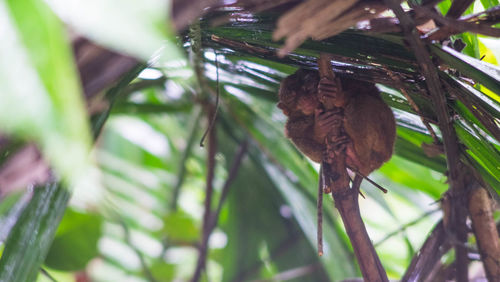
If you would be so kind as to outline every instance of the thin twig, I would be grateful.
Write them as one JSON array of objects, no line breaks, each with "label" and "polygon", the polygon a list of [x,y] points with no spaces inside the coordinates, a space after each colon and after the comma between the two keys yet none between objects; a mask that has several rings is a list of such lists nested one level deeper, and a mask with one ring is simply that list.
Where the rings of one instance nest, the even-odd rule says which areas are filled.
[{"label": "thin twig", "polygon": [[155,282],[157,281],[154,277],[145,260],[143,255],[140,250],[136,247],[134,245],[131,241],[130,235],[130,231],[124,220],[120,219],[119,218],[119,222],[124,232],[124,240],[127,244],[135,253],[139,259],[140,263],[146,279],[151,282]]},{"label": "thin twig", "polygon": [[[350,168],[353,171],[358,175],[360,176],[374,186],[384,193],[387,193],[388,191],[387,189],[383,187],[379,184],[375,182],[375,181],[364,175],[358,171]],[[364,199],[365,198],[364,195],[360,193],[362,195]]]},{"label": "thin twig", "polygon": [[[246,140],[241,145],[232,164],[226,181],[223,187],[217,208],[215,212],[211,212],[210,204],[213,188],[210,188],[207,182],[207,194],[205,202],[205,210],[203,222],[203,235],[200,247],[200,253],[196,269],[192,281],[198,281],[201,275],[201,272],[205,266],[206,257],[208,249],[208,242],[211,234],[215,227],[216,227],[221,210],[229,191],[230,186],[236,177],[243,159],[246,153],[248,146],[248,140]],[[215,141],[210,137],[215,134],[212,131],[209,136],[211,144]],[[207,176],[207,180],[213,181],[208,178],[213,178],[213,169],[208,169],[211,171],[212,177]],[[209,156],[216,157],[210,153],[210,148],[214,145],[209,145]],[[215,165],[214,163],[209,161],[209,167]],[[207,195],[210,192],[210,196]]]},{"label": "thin twig", "polygon": [[198,125],[201,118],[201,112],[198,107],[194,113],[190,122],[188,134],[188,139],[178,166],[179,170],[177,177],[177,181],[173,189],[172,198],[170,202],[170,211],[177,211],[177,204],[180,192],[180,190],[185,179],[186,167],[186,163],[187,159],[191,153],[192,147],[196,138],[197,133],[198,129]]},{"label": "thin twig", "polygon": [[412,19],[405,13],[397,0],[384,0],[387,6],[392,9],[399,19],[406,38],[414,53],[423,75],[434,106],[438,120],[439,127],[441,131],[446,155],[447,165],[449,172],[449,180],[453,196],[452,228],[459,242],[455,246],[457,266],[457,274],[456,278],[458,282],[468,280],[468,262],[467,251],[464,244],[467,239],[467,229],[465,224],[466,216],[465,206],[462,199],[459,195],[463,193],[464,188],[461,182],[460,173],[461,166],[460,157],[460,151],[455,131],[451,123],[451,119],[448,112],[447,101],[440,82],[436,68],[433,64],[426,45],[421,41]]},{"label": "thin twig", "polygon": [[[208,240],[210,235],[211,211],[211,204],[213,193],[213,183],[215,168],[215,157],[217,149],[217,142],[215,129],[217,128],[214,125],[211,129],[208,135],[209,140],[207,156],[207,167],[206,186],[203,221],[202,228],[202,240],[199,249],[199,255],[195,271],[191,281],[196,282],[200,280],[201,274],[205,267],[208,248]],[[211,120],[215,114],[215,110],[211,104],[206,106],[208,114],[208,120]]]},{"label": "thin twig", "polygon": [[474,14],[465,16],[460,19],[466,21],[473,23],[478,23],[476,22],[492,25],[498,23],[500,20],[500,6],[494,6],[496,7],[488,8],[490,9]]},{"label": "thin twig", "polygon": [[41,267],[40,269],[40,273],[41,273],[51,281],[53,282],[57,282],[57,281],[53,276],[48,273],[48,271]]},{"label": "thin twig", "polygon": [[424,213],[420,216],[413,220],[402,225],[397,229],[389,233],[383,238],[374,244],[375,248],[376,247],[392,237],[406,230],[407,228],[412,226],[418,223],[425,218],[426,218],[430,215],[438,211],[440,209],[433,209],[435,210],[431,210]]},{"label": "thin twig", "polygon": [[323,255],[323,204],[324,182],[323,175],[324,177],[323,169],[323,165],[321,165],[319,174],[320,178],[318,186],[317,205],[317,247],[318,255],[321,256]]},{"label": "thin twig", "polygon": [[442,221],[440,221],[434,228],[426,240],[417,254],[414,256],[410,265],[401,279],[401,281],[425,281],[428,276],[432,271],[443,255],[450,249],[451,245],[447,243],[445,229]]},{"label": "thin twig", "polygon": [[[459,21],[468,23],[473,24],[485,24],[489,26],[500,22],[500,6],[496,6],[485,11],[480,12],[476,14],[468,15],[459,19]],[[437,40],[439,41],[447,38],[453,35],[462,32],[451,26],[441,26],[437,31],[430,33],[432,34],[427,35],[427,39],[432,40]]]},{"label": "thin twig", "polygon": [[229,192],[229,187],[230,189],[232,183],[236,177],[239,171],[240,167],[248,148],[249,143],[247,138],[240,146],[233,162],[232,162],[230,170],[228,174],[228,177],[224,183],[217,207],[215,211],[212,215],[212,218],[210,226],[210,234],[217,225],[219,217],[221,211],[226,198]]},{"label": "thin twig", "polygon": [[[286,253],[286,251],[290,250],[293,245],[301,238],[298,233],[291,233],[286,240],[283,240],[281,244],[274,249],[270,251],[269,259],[274,260],[279,257]],[[248,277],[252,276],[252,274],[258,271],[264,262],[263,260],[259,260],[251,266],[246,269],[240,271],[231,281],[246,281]]]},{"label": "thin twig", "polygon": [[477,22],[473,23],[465,21],[450,18],[440,15],[428,8],[423,7],[417,5],[413,6],[416,13],[430,18],[446,27],[448,27],[456,33],[466,32],[467,31],[494,37],[500,37],[500,29],[491,27],[487,24]]},{"label": "thin twig", "polygon": [[214,48],[215,59],[216,69],[216,95],[215,108],[215,112],[207,128],[200,141],[200,147],[204,147],[204,141],[208,133],[214,125],[217,117],[217,114],[219,106],[219,99],[220,95],[219,90],[219,66],[217,57],[217,53]]}]

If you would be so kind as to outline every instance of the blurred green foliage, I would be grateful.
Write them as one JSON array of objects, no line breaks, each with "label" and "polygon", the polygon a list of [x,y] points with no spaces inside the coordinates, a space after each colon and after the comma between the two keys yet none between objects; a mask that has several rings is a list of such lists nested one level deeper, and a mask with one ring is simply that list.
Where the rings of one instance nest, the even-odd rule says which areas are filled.
[{"label": "blurred green foliage", "polygon": [[[379,35],[350,30],[322,42],[307,41],[288,58],[280,59],[273,55],[253,54],[214,42],[210,35],[261,46],[273,51],[281,45],[270,40],[275,18],[266,15],[255,17],[255,21],[212,27],[201,21],[198,37],[202,46],[196,65],[187,59],[193,41],[175,37],[168,23],[168,1],[149,0],[139,4],[133,1],[51,1],[19,0],[0,3],[0,36],[8,43],[0,45],[0,82],[2,89],[0,108],[1,130],[14,136],[22,142],[35,141],[67,186],[74,187],[70,208],[66,209],[70,191],[54,184],[36,188],[30,203],[16,212],[16,205],[23,197],[15,193],[0,202],[1,222],[15,222],[13,229],[0,228],[4,244],[0,267],[0,280],[19,281],[47,281],[47,277],[39,273],[40,266],[58,281],[75,281],[74,271],[98,281],[158,281],[187,280],[192,276],[198,255],[197,248],[201,235],[205,189],[207,150],[197,144],[207,127],[206,104],[213,103],[216,91],[221,97],[216,123],[217,148],[212,210],[222,198],[223,188],[229,176],[235,176],[221,210],[217,225],[210,239],[205,281],[225,281],[259,279],[302,281],[334,281],[360,275],[350,244],[330,198],[324,200],[325,255],[320,258],[316,252],[316,203],[318,167],[302,156],[283,134],[285,118],[276,105],[279,82],[300,67],[314,67],[318,52],[327,51],[346,57],[359,59],[364,65],[338,62],[334,67],[341,73],[365,79],[377,71],[378,64],[390,70],[418,76],[413,56],[405,47],[401,35]],[[427,157],[421,145],[432,143],[432,137],[398,90],[380,84],[382,95],[395,112],[398,125],[395,156],[370,177],[390,191],[385,196],[366,181],[361,187],[368,198],[360,200],[363,218],[391,279],[399,279],[433,226],[441,218],[435,203],[446,190],[446,163],[443,156]],[[149,62],[134,69],[104,95],[113,106],[109,118],[107,112],[93,118],[88,126],[69,43],[65,36],[61,18],[73,30],[101,45]],[[497,51],[482,41],[485,37],[465,33],[452,37],[468,43],[463,55],[434,44],[431,53],[447,64],[454,71],[440,72],[441,79],[482,108],[498,127],[500,84]],[[464,149],[462,159],[475,168],[492,190],[499,192],[500,143],[461,101],[450,100],[450,107],[457,113],[454,125]],[[404,85],[429,120],[435,119],[430,101],[419,92],[421,85],[410,81]],[[246,142],[249,147],[236,175],[231,175],[232,164],[241,145]],[[467,13],[496,6],[499,1],[477,1]],[[91,135],[96,135],[103,129],[94,147],[95,168],[88,159]],[[445,13],[451,4],[449,0],[440,2],[439,8]],[[476,84],[471,87],[457,72],[475,80]],[[200,77],[194,75],[197,68],[202,70]],[[486,63],[479,60],[486,53]]]}]

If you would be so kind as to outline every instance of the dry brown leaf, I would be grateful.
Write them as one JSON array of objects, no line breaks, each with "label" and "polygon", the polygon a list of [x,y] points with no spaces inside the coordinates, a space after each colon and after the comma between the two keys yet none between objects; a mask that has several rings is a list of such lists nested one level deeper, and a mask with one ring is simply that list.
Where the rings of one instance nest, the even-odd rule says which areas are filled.
[{"label": "dry brown leaf", "polygon": [[286,37],[285,44],[277,54],[282,57],[294,50],[308,38],[315,40],[322,40],[335,35],[354,25],[360,21],[371,19],[377,17],[382,11],[387,10],[385,6],[377,2],[370,2],[355,0],[338,0],[334,1],[318,0],[312,0],[301,3],[281,17],[278,21],[277,27],[273,35],[273,39],[276,40]]}]

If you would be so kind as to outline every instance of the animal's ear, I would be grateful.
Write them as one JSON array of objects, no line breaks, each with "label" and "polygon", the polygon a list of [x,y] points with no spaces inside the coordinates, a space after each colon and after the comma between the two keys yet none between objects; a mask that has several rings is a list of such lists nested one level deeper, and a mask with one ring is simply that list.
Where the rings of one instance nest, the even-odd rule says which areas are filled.
[{"label": "animal's ear", "polygon": [[289,112],[287,108],[284,103],[280,102],[277,105],[278,108],[282,110],[282,111],[287,117],[289,114]]}]

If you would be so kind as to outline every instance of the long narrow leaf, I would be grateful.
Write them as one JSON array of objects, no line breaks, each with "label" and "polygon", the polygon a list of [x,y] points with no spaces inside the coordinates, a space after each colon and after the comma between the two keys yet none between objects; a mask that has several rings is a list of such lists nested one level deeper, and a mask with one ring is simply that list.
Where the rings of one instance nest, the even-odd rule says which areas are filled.
[{"label": "long narrow leaf", "polygon": [[69,191],[57,183],[52,183],[42,187],[34,188],[33,198],[29,204],[18,219],[18,223],[13,227],[5,244],[5,248],[0,261],[0,281],[10,281],[29,282],[34,281],[49,249],[52,241],[69,199]]},{"label": "long narrow leaf", "polygon": [[0,63],[0,80],[7,85],[7,91],[2,92],[2,101],[0,108],[0,121],[9,127],[1,128],[11,134],[38,142],[45,156],[66,181],[75,182],[88,167],[88,156],[90,149],[90,132],[71,51],[68,43],[64,36],[65,32],[62,25],[43,1],[27,0],[7,1],[6,11],[2,3],[0,7],[1,18],[3,19],[1,36],[8,44],[3,48]]}]

